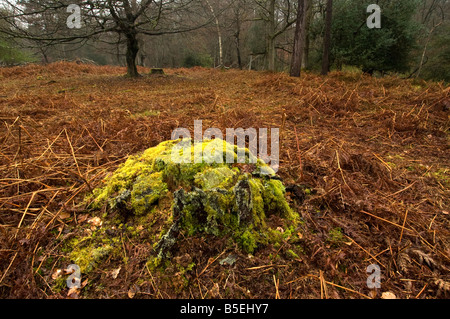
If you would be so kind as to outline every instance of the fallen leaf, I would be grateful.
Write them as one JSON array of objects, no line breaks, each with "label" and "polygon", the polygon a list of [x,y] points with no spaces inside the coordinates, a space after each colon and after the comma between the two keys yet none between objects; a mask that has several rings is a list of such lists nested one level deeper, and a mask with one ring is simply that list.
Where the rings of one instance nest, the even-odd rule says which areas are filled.
[{"label": "fallen leaf", "polygon": [[90,218],[87,222],[93,226],[100,227],[102,224],[102,222],[100,218],[98,217],[92,217],[94,218]]},{"label": "fallen leaf", "polygon": [[121,269],[121,266],[118,266],[120,267],[111,271],[111,275],[113,279],[116,279]]},{"label": "fallen leaf", "polygon": [[84,288],[87,284],[88,283],[88,279],[85,279],[81,284],[81,288]]},{"label": "fallen leaf", "polygon": [[52,277],[53,280],[55,280],[61,277],[63,272],[62,269],[56,269],[53,273],[51,277]]},{"label": "fallen leaf", "polygon": [[67,294],[67,297],[71,299],[78,299],[79,295],[79,289],[77,287],[73,287],[71,288],[70,288]]},{"label": "fallen leaf", "polygon": [[381,299],[396,299],[396,295],[394,293],[387,291],[389,292],[383,292],[381,296]]},{"label": "fallen leaf", "polygon": [[66,219],[71,217],[71,214],[68,212],[64,211],[62,212],[57,216],[61,219]]},{"label": "fallen leaf", "polygon": [[347,245],[350,246],[354,243],[351,241],[347,242],[345,242],[343,243]]},{"label": "fallen leaf", "polygon": [[89,215],[90,214],[82,214],[78,216],[77,217],[77,223],[82,223],[86,221],[88,219]]},{"label": "fallen leaf", "polygon": [[63,271],[65,275],[69,275],[75,272],[75,269],[71,268],[66,268],[68,269],[64,269]]},{"label": "fallen leaf", "polygon": [[129,289],[128,293],[128,297],[131,299],[133,299],[136,294],[139,290],[139,288],[135,285],[134,285]]}]

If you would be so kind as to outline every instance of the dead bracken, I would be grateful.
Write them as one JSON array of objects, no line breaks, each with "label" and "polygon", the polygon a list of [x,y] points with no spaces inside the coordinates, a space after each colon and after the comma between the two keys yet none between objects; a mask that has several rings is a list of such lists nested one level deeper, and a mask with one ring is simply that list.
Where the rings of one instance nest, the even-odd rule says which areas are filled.
[{"label": "dead bracken", "polygon": [[[58,62],[46,66],[34,65],[0,69],[0,297],[5,298],[68,298],[67,273],[52,277],[57,269],[65,269],[77,260],[82,270],[79,298],[319,298],[354,298],[381,297],[383,292],[392,292],[398,298],[448,298],[449,294],[449,166],[449,87],[443,83],[403,80],[394,76],[375,78],[352,72],[332,72],[325,78],[305,71],[299,80],[285,74],[231,70],[189,69],[165,69],[164,76],[143,76],[137,80],[124,79],[125,68]],[[238,178],[230,184],[219,185],[235,174],[252,182],[254,167],[245,163],[220,168],[218,176],[206,170],[188,187],[176,179],[155,185],[150,193],[145,186],[163,178],[164,170],[135,175],[132,179],[117,179],[116,189],[105,192],[108,179],[128,160],[136,160],[147,150],[169,140],[174,128],[187,127],[192,134],[195,119],[202,119],[205,127],[216,127],[223,132],[228,128],[280,128],[280,164],[278,172],[286,189],[285,198],[295,217],[293,221],[278,214],[265,214],[264,225],[249,226],[266,234],[268,238],[240,230],[228,234],[221,224],[196,223],[197,219],[186,219],[186,228],[180,223],[174,246],[160,239],[178,230],[173,215],[175,202],[201,206],[206,193],[222,199],[220,192],[210,192],[215,188],[230,191],[240,182],[239,189],[233,196],[245,199],[247,184]],[[382,290],[372,291],[366,285],[369,264],[379,264],[382,274]],[[167,243],[166,259],[158,259],[158,243]],[[246,252],[255,238],[259,241],[251,254]],[[265,177],[256,182],[267,185],[272,179]],[[149,69],[140,68],[140,74],[149,74]]]}]

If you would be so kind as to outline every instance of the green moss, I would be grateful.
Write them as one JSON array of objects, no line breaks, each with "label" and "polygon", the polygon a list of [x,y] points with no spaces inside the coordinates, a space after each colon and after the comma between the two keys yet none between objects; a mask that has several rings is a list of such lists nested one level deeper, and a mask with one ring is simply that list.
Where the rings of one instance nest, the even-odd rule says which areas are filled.
[{"label": "green moss", "polygon": [[204,190],[206,190],[218,187],[221,188],[227,188],[237,174],[235,170],[233,170],[226,166],[221,167],[213,168],[207,168],[200,172],[195,175],[195,184],[202,188]]},{"label": "green moss", "polygon": [[[120,256],[121,242],[120,237],[108,235],[107,230],[110,223],[107,222],[100,228],[92,232],[92,234],[88,236],[78,237],[73,238],[64,243],[64,247],[63,251],[66,252],[71,262],[77,264],[80,268],[81,272],[86,274],[92,271],[96,267],[98,263],[109,257]],[[91,227],[88,224],[87,227]]]},{"label": "green moss", "polygon": [[296,253],[291,249],[290,249],[286,251],[286,255],[291,258],[295,259],[299,259],[300,258],[297,253]]},{"label": "green moss", "polygon": [[94,190],[94,204],[101,205],[110,197],[116,193],[122,193],[131,187],[138,176],[148,176],[155,172],[156,160],[158,156],[166,156],[170,145],[173,145],[175,141],[167,141],[161,143],[157,146],[144,151],[141,156],[130,156],[125,163],[122,164],[111,176],[106,179],[103,187]]},{"label": "green moss", "polygon": [[386,161],[386,163],[387,163],[389,167],[394,168],[396,168],[397,165],[396,164],[392,162]]},{"label": "green moss", "polygon": [[258,244],[258,235],[252,230],[246,229],[237,239],[237,241],[241,249],[248,253],[253,253]]},{"label": "green moss", "polygon": [[56,292],[54,293],[58,293],[60,292],[67,287],[67,280],[66,276],[60,276],[60,277],[54,280],[52,287],[52,291]]},{"label": "green moss", "polygon": [[156,172],[146,176],[147,175],[142,175],[137,178],[132,187],[131,194],[131,207],[136,215],[141,215],[149,211],[154,204],[158,201],[160,197],[164,196],[167,191],[167,184],[161,181],[162,172]]},{"label": "green moss", "polygon": [[272,177],[276,175],[275,171],[262,160],[261,159],[257,159],[256,165],[255,169],[253,173],[256,175],[261,176],[261,175],[270,176]]},{"label": "green moss", "polygon": [[450,187],[450,174],[449,169],[445,168],[441,168],[436,171],[431,173],[432,176],[441,183],[442,183],[444,187]]},{"label": "green moss", "polygon": [[333,228],[333,229],[329,231],[328,242],[334,245],[339,245],[344,242],[344,236],[340,227],[336,227],[338,228]]},{"label": "green moss", "polygon": [[269,229],[268,231],[269,241],[272,242],[281,242],[284,240],[284,236],[282,232],[280,230],[276,229]]},{"label": "green moss", "polygon": [[285,194],[285,188],[281,181],[277,180],[270,180],[265,183],[263,195],[265,207],[265,210],[270,213],[280,212],[284,218],[287,218],[292,220],[296,218],[295,214],[289,206],[284,196]]},{"label": "green moss", "polygon": [[87,273],[91,272],[96,265],[105,257],[111,253],[113,247],[109,245],[102,245],[96,248],[95,243],[86,247],[76,249],[70,254],[71,260],[80,267],[80,271],[83,273]]},{"label": "green moss", "polygon": [[147,260],[146,265],[149,269],[151,272],[159,270],[162,270],[166,268],[170,265],[170,261],[166,259],[164,259],[160,256],[152,256]]},{"label": "green moss", "polygon": [[[194,236],[206,234],[222,237],[227,236],[246,252],[253,253],[258,247],[273,241],[283,241],[289,232],[276,237],[267,225],[266,217],[276,214],[295,227],[299,217],[289,206],[285,198],[285,189],[281,181],[277,179],[274,171],[261,160],[256,158],[248,149],[242,149],[218,139],[204,141],[198,144],[186,139],[164,142],[137,155],[131,156],[111,175],[106,179],[101,187],[95,190],[92,199],[94,208],[105,208],[106,214],[102,216],[116,225],[118,230],[125,230],[121,225],[124,221],[142,225],[149,231],[153,246],[157,251],[157,257],[149,259],[147,265],[151,268],[159,267],[176,241],[179,233],[183,232],[184,236]],[[88,271],[94,267],[98,261],[113,251],[113,239],[92,239],[70,254],[81,267]],[[229,159],[237,160],[239,154],[244,155],[245,163],[252,163],[253,172],[242,173],[239,167],[225,161]],[[128,235],[139,235],[135,228],[125,227]]]},{"label": "green moss", "polygon": [[[94,190],[94,204],[100,206],[107,200],[113,196],[135,188],[137,193],[144,193],[150,189],[154,189],[162,181],[174,189],[178,186],[190,186],[194,183],[203,189],[207,189],[227,185],[239,171],[226,162],[227,156],[237,160],[237,152],[242,150],[219,139],[204,141],[200,143],[193,143],[189,140],[178,140],[162,142],[157,146],[146,150],[141,155],[131,156],[109,177],[105,181],[104,186]],[[246,162],[257,162],[257,167],[269,173],[271,168],[255,158],[247,149],[243,149]],[[176,146],[181,141],[191,151],[183,155],[184,148]],[[160,193],[168,187],[163,184],[155,193]],[[185,159],[189,162],[184,164],[181,159]],[[138,196],[138,201],[143,199]]]},{"label": "green moss", "polygon": [[264,186],[263,181],[255,179],[248,179],[249,184],[252,198],[251,197],[252,203],[252,217],[254,225],[259,225],[265,227],[265,219],[266,217],[264,200],[263,195],[264,197]]}]

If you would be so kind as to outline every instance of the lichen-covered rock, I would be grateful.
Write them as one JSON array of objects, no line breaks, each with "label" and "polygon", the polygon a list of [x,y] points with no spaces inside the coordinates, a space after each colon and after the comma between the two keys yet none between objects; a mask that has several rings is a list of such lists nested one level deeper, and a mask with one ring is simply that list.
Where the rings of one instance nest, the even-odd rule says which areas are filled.
[{"label": "lichen-covered rock", "polygon": [[[284,196],[285,188],[270,166],[258,159],[246,149],[242,150],[219,139],[214,139],[196,143],[190,140],[167,141],[145,151],[141,155],[132,156],[106,179],[102,187],[95,189],[92,204],[96,208],[106,207],[107,214],[117,214],[142,221],[146,218],[164,221],[160,233],[155,235],[154,247],[160,259],[168,257],[177,240],[179,233],[183,232],[188,236],[203,234],[218,236],[230,236],[244,251],[253,252],[258,245],[270,242],[266,217],[275,214],[293,223],[298,220],[298,216],[289,206]],[[245,163],[226,163],[231,158],[235,160],[242,151],[245,155]],[[179,148],[179,142],[187,144],[190,148]],[[174,154],[180,157],[174,162]],[[162,205],[170,201],[172,206]]]}]

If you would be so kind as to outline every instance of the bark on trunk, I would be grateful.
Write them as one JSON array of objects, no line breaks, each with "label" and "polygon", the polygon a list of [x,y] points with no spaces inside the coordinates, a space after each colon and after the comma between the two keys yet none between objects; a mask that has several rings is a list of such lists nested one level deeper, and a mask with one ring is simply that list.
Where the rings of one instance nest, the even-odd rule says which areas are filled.
[{"label": "bark on trunk", "polygon": [[137,37],[135,32],[133,31],[130,32],[126,34],[127,40],[126,62],[127,64],[127,75],[134,78],[139,76],[138,70],[137,69],[136,60],[139,49],[139,47]]},{"label": "bark on trunk", "polygon": [[206,1],[215,20],[216,28],[218,37],[219,53],[219,66],[223,66],[223,55],[222,42],[222,38],[219,21],[212,6],[208,0],[206,0]]},{"label": "bark on trunk", "polygon": [[307,0],[305,4],[305,15],[306,13],[305,20],[305,43],[303,51],[302,62],[302,68],[307,69],[309,68],[309,59],[310,43],[310,39],[309,32],[312,16],[312,4],[310,0]]},{"label": "bark on trunk", "polygon": [[40,49],[40,50],[44,60],[44,64],[49,64],[49,61],[48,56],[45,49],[41,48]]},{"label": "bark on trunk", "polygon": [[331,35],[332,13],[332,9],[333,1],[331,0],[327,0],[327,2],[325,28],[324,45],[322,63],[322,69],[321,74],[323,75],[327,75],[330,69],[330,61],[331,39]]},{"label": "bark on trunk", "polygon": [[239,13],[239,9],[238,8],[236,12],[235,10],[236,20],[236,30],[235,37],[236,51],[239,69],[242,69],[242,63],[240,47],[240,33],[241,25]]},{"label": "bark on trunk", "polygon": [[242,62],[240,48],[240,40],[239,33],[237,33],[235,37],[236,43],[236,52],[237,56],[238,64],[239,69],[242,69]]},{"label": "bark on trunk", "polygon": [[275,42],[273,38],[269,36],[268,38],[267,45],[267,70],[271,71],[275,71]]},{"label": "bark on trunk", "polygon": [[303,52],[305,43],[305,14],[306,0],[298,0],[298,8],[294,40],[294,44],[291,62],[290,75],[294,77],[299,77],[301,73],[302,59]]},{"label": "bark on trunk", "polygon": [[267,27],[267,49],[266,47],[267,69],[270,71],[275,71],[275,60],[276,56],[275,41],[274,34],[275,36],[275,0],[270,0],[269,2],[269,6],[268,10],[269,14],[269,19]]}]

